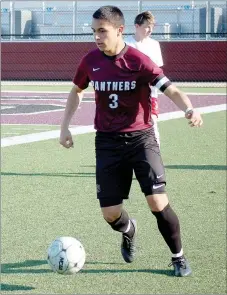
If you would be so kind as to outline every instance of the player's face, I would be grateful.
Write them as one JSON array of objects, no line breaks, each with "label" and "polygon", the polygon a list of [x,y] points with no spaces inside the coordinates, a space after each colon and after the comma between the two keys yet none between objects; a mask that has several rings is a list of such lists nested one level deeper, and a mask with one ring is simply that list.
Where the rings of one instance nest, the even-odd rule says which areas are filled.
[{"label": "player's face", "polygon": [[154,25],[153,23],[148,23],[150,22],[146,21],[141,25],[136,24],[136,29],[137,33],[141,38],[145,38],[151,35],[152,31],[153,31]]},{"label": "player's face", "polygon": [[122,37],[123,26],[118,28],[114,27],[112,24],[107,21],[103,20],[93,19],[92,24],[92,28],[95,41],[98,48],[102,51],[108,53],[108,52],[112,52],[116,48],[119,41]]}]

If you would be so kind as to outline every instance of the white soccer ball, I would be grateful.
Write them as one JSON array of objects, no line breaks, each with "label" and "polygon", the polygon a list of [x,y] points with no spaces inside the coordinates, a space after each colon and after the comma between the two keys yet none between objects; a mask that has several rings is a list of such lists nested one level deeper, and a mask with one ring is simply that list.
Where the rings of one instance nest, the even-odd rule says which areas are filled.
[{"label": "white soccer ball", "polygon": [[71,237],[59,237],[53,241],[50,245],[48,249],[48,254],[47,261],[52,270],[57,273],[67,275],[71,274],[75,274],[83,268],[85,262],[86,254],[83,246],[80,241],[75,238]]}]

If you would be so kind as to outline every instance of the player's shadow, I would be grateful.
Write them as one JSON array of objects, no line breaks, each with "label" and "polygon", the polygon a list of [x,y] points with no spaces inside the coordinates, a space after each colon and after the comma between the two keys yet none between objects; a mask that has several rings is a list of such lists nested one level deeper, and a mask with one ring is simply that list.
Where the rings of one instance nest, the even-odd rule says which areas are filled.
[{"label": "player's shadow", "polygon": [[86,261],[85,267],[80,271],[82,275],[83,274],[94,274],[98,273],[102,274],[113,273],[146,273],[162,275],[170,276],[174,276],[174,275],[173,271],[169,269],[165,270],[159,269],[90,269],[88,268],[90,264],[95,265],[125,265],[125,263],[106,262],[94,261]]},{"label": "player's shadow", "polygon": [[21,285],[14,285],[1,283],[1,291],[19,291],[32,290],[36,289],[34,287]]},{"label": "player's shadow", "polygon": [[[44,177],[95,177],[96,174],[92,172],[86,173],[82,172],[78,173],[71,172],[73,173],[25,173],[7,172],[1,172],[1,175],[4,176],[19,176]],[[133,177],[133,181],[134,180],[137,178]]]},{"label": "player's shadow", "polygon": [[[95,172],[82,172],[74,173],[76,172],[67,173],[61,172],[63,173],[50,173],[46,172],[40,173],[27,173],[7,172],[1,172],[2,177],[3,176],[21,176],[42,177],[95,177]],[[225,165],[165,165],[166,170],[167,169],[190,170],[208,170],[225,171],[227,170],[227,166]],[[96,167],[92,165],[89,165],[85,166],[81,166],[83,167],[94,168]],[[135,177],[133,177],[133,180],[135,180]]]},{"label": "player's shadow", "polygon": [[120,263],[116,262],[108,262],[94,261],[86,261],[86,265],[92,264],[95,265],[125,265],[125,263],[123,262]]},{"label": "player's shadow", "polygon": [[[165,168],[170,169],[183,169],[188,170],[186,169],[193,170],[227,170],[227,166],[225,165],[165,165]],[[80,167],[92,168],[96,168],[96,166],[94,165],[83,165]]]},{"label": "player's shadow", "polygon": [[169,270],[155,269],[89,269],[85,268],[81,270],[82,275],[83,274],[99,274],[116,273],[147,273],[161,275],[170,276],[174,276],[174,275],[173,271]]},{"label": "player's shadow", "polygon": [[[105,266],[112,265],[125,265],[125,263],[108,262],[94,261],[86,261],[85,266],[80,272],[82,274],[94,274],[98,273],[102,274],[113,273],[147,273],[163,275],[169,276],[173,276],[173,272],[171,270],[151,269],[96,269],[89,269],[89,265],[107,265]],[[51,269],[39,269],[33,268],[43,265],[47,265],[47,260],[26,260],[18,263],[6,263],[1,265],[1,273],[14,274],[27,274],[31,273],[36,274],[53,273]],[[35,289],[32,287],[25,286],[9,285],[4,285],[5,290],[16,290],[31,290],[26,288]]]},{"label": "player's shadow", "polygon": [[1,266],[1,273],[9,273],[7,274],[14,273],[30,273],[39,274],[48,273],[52,272],[51,269],[46,269],[34,268],[42,265],[46,265],[48,261],[44,260],[24,260],[26,261],[15,263],[3,263]]},{"label": "player's shadow", "polygon": [[1,172],[1,175],[4,176],[23,176],[40,177],[95,177],[95,173],[83,173],[85,172],[77,173],[43,173],[25,173],[7,172]]},{"label": "player's shadow", "polygon": [[227,170],[227,166],[225,165],[165,165],[165,168],[168,169],[179,169],[186,170],[220,170],[218,171],[224,170],[222,171]]},{"label": "player's shadow", "polygon": [[96,168],[96,166],[94,165],[81,165],[81,167],[92,168]]}]

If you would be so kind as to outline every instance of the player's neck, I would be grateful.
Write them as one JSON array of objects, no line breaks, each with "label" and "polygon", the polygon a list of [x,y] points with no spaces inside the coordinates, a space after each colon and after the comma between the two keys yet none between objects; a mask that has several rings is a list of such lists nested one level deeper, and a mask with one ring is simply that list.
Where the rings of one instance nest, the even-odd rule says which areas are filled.
[{"label": "player's neck", "polygon": [[134,33],[136,34],[132,37],[138,42],[144,43],[142,42],[144,41],[149,37],[143,37],[138,34]]},{"label": "player's neck", "polygon": [[125,45],[125,43],[123,39],[118,43],[117,43],[115,47],[114,47],[109,51],[104,51],[104,53],[108,56],[113,56],[117,55],[124,49]]}]

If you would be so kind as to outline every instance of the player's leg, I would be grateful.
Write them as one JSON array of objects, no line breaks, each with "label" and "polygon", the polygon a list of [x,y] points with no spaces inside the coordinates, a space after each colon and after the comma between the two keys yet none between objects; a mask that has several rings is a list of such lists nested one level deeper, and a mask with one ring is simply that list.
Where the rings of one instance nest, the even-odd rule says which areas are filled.
[{"label": "player's leg", "polygon": [[187,276],[191,274],[191,270],[188,262],[183,254],[182,242],[181,240],[180,225],[179,220],[176,214],[170,205],[168,201],[167,194],[163,193],[157,194],[152,193],[146,196],[147,202],[154,216],[156,217],[157,221],[158,228],[170,250],[172,254],[172,261],[170,265],[174,265],[175,276]]},{"label": "player's leg", "polygon": [[100,204],[102,212],[104,218],[111,227],[114,230],[122,233],[121,252],[122,256],[125,261],[125,262],[130,263],[135,259],[136,251],[136,246],[135,242],[136,236],[136,232],[137,228],[136,221],[130,218],[126,210],[124,210],[122,204],[112,206],[104,207],[103,208],[102,201],[100,198]]},{"label": "player's leg", "polygon": [[105,144],[100,136],[96,136],[96,172],[97,194],[103,216],[106,221],[111,227],[114,230],[122,233],[122,241],[121,250],[123,258],[127,262],[132,262],[135,256],[135,238],[136,224],[134,220],[130,219],[128,213],[123,208],[123,200],[128,198],[132,180],[132,168],[126,165],[122,161],[122,152],[124,147],[119,143],[109,141],[109,146]]},{"label": "player's leg", "polygon": [[179,221],[177,216],[171,207],[165,190],[165,186],[166,184],[164,167],[162,161],[159,148],[155,139],[153,131],[146,133],[141,140],[141,148],[136,151],[136,155],[133,166],[134,168],[135,174],[146,197],[149,207],[156,218],[159,230],[162,235],[172,254],[172,262],[174,266],[176,276],[185,276],[191,273],[188,263],[183,255]]}]

